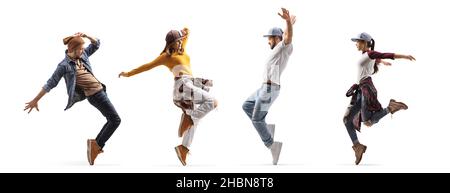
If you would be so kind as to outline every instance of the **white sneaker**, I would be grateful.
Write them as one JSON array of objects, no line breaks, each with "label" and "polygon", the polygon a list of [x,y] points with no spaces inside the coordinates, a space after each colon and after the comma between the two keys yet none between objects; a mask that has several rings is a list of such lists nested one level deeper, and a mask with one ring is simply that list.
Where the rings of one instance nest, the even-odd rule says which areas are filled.
[{"label": "white sneaker", "polygon": [[275,132],[274,134],[275,130],[275,124],[267,124],[267,126],[268,130],[271,135],[272,139],[274,139],[274,136]]},{"label": "white sneaker", "polygon": [[270,146],[270,150],[272,154],[273,161],[273,165],[277,165],[281,151],[282,146],[282,142],[280,142],[274,141],[272,145]]}]

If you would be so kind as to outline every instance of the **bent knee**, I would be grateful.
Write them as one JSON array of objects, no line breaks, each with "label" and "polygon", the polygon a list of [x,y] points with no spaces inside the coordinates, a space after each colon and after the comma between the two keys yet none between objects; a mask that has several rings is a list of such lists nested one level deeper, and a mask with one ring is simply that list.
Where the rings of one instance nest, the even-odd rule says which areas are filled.
[{"label": "bent knee", "polygon": [[118,125],[120,125],[121,122],[121,118],[117,115],[115,116],[114,116],[107,120],[109,121],[113,124]]}]

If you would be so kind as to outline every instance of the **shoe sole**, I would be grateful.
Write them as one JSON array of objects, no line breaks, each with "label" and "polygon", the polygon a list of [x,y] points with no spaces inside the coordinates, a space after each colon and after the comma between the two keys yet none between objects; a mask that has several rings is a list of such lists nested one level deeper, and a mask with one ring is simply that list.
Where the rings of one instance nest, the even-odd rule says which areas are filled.
[{"label": "shoe sole", "polygon": [[178,147],[175,147],[175,150],[178,158],[184,167],[186,164],[187,163],[183,161],[181,157],[181,152]]},{"label": "shoe sole", "polygon": [[91,147],[92,149],[91,144],[89,139],[87,142],[88,152],[87,150],[88,161],[90,165],[91,165],[95,164],[90,160],[92,160],[91,157]]}]

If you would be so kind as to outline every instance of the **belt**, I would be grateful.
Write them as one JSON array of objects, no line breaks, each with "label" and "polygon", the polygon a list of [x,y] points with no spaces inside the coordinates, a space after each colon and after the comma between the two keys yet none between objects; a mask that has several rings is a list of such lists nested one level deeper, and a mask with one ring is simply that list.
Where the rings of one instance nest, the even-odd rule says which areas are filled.
[{"label": "belt", "polygon": [[180,72],[177,77],[176,75],[174,78],[175,82],[176,81],[182,78],[183,75],[186,75],[191,76],[191,75]]},{"label": "belt", "polygon": [[273,82],[269,80],[269,81],[263,83],[266,84],[270,85],[281,86],[279,84],[273,83]]}]

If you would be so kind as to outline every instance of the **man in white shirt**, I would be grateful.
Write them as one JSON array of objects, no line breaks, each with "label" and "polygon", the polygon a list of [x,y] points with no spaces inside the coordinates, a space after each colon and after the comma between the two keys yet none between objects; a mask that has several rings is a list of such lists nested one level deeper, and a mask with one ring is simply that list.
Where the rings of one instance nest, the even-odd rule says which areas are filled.
[{"label": "man in white shirt", "polygon": [[288,10],[282,7],[282,13],[278,13],[279,16],[286,21],[286,33],[281,29],[276,27],[269,30],[268,34],[264,35],[264,37],[268,37],[268,42],[272,51],[270,54],[265,67],[262,86],[245,101],[242,108],[251,120],[253,124],[265,145],[271,150],[274,165],[277,165],[279,157],[281,151],[282,143],[274,140],[274,133],[275,125],[269,125],[264,121],[270,107],[279,95],[280,89],[280,77],[287,64],[289,57],[292,53],[293,49],[292,43],[293,29],[293,25],[296,20],[294,15],[290,15]]}]

